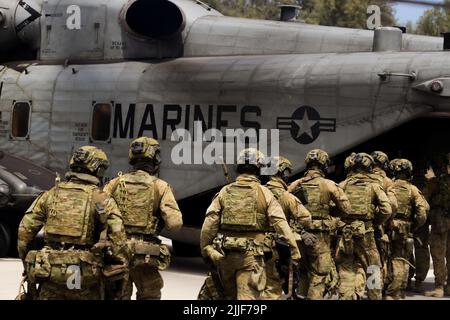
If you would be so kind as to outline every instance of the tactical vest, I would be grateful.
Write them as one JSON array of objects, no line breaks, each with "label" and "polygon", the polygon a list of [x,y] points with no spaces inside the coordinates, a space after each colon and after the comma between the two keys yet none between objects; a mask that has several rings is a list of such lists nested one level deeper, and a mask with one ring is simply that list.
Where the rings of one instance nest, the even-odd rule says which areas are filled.
[{"label": "tactical vest", "polygon": [[159,217],[156,216],[157,209],[155,208],[156,202],[155,198],[156,188],[155,184],[156,178],[148,174],[144,175],[130,174],[126,174],[119,177],[117,187],[114,192],[113,195],[123,216],[123,220],[126,232],[131,233],[154,235],[156,236],[158,232]]},{"label": "tactical vest", "polygon": [[254,231],[264,232],[270,230],[265,208],[258,208],[258,200],[265,198],[258,183],[244,184],[237,182],[235,182],[226,187],[226,191],[222,193],[221,201],[222,209],[220,229],[225,231],[250,232],[256,232]]},{"label": "tactical vest", "polygon": [[312,180],[302,183],[302,185],[307,195],[308,203],[304,206],[311,212],[312,219],[316,220],[321,219],[325,219],[329,217],[329,204],[322,203],[321,197],[322,193],[320,189],[320,179],[312,179]]},{"label": "tactical vest", "polygon": [[412,212],[412,208],[411,197],[412,199],[411,191],[411,187],[408,185],[402,185],[395,183],[393,187],[396,197],[398,203],[398,207],[397,211],[395,215],[395,218],[406,219],[410,219]]},{"label": "tactical vest", "polygon": [[372,182],[368,181],[358,180],[354,180],[348,182],[345,188],[345,192],[350,202],[352,210],[349,215],[359,219],[367,220],[371,220],[374,218],[375,206],[373,205]]},{"label": "tactical vest", "polygon": [[[283,194],[288,191],[281,188],[276,187],[272,187],[267,185],[268,188],[272,193],[277,201],[281,204],[280,200]],[[284,212],[286,219],[289,225],[290,225],[292,229],[294,226],[295,220],[294,222],[293,217],[290,217],[287,212],[284,211],[285,208],[282,208]],[[271,226],[269,232],[273,232],[276,230],[272,227]]]},{"label": "tactical vest", "polygon": [[45,226],[45,240],[52,242],[65,242],[69,244],[84,245],[93,245],[95,241],[94,238],[94,207],[92,203],[93,192],[97,187],[94,185],[86,185],[70,182],[61,182],[55,189],[53,196],[49,199],[47,220]]}]

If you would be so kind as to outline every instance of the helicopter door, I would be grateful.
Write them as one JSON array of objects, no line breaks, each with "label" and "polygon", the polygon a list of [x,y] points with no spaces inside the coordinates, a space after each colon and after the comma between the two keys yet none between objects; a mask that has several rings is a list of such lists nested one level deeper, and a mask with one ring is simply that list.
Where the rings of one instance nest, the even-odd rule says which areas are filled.
[{"label": "helicopter door", "polygon": [[104,58],[104,34],[106,18],[106,6],[103,4],[96,4],[96,1],[78,1],[79,5],[74,5],[67,1],[54,1],[44,2],[43,9],[43,24],[41,38],[41,60],[64,59],[77,59],[96,60]]}]

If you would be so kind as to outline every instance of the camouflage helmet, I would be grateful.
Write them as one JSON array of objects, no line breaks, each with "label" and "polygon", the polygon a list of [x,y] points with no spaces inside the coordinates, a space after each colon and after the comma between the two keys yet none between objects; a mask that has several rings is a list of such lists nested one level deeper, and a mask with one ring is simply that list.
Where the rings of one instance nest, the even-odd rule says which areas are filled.
[{"label": "camouflage helmet", "polygon": [[161,163],[160,152],[161,149],[158,141],[152,138],[145,137],[141,137],[132,141],[130,145],[129,154],[129,160],[130,164],[134,164],[139,160],[147,160],[154,161],[156,166]]},{"label": "camouflage helmet", "polygon": [[254,148],[246,148],[241,151],[238,156],[237,163],[238,165],[249,164],[254,165],[259,168],[261,168],[265,166],[265,157],[263,153],[258,150]]},{"label": "camouflage helmet", "polygon": [[365,153],[358,153],[354,155],[353,159],[353,163],[355,167],[363,168],[363,169],[367,170],[371,170],[374,164],[374,160],[373,159],[369,154]]},{"label": "camouflage helmet", "polygon": [[405,159],[395,159],[390,162],[390,165],[394,174],[402,173],[403,172],[408,174],[412,174],[413,169],[413,165],[412,164],[409,160]]},{"label": "camouflage helmet", "polygon": [[292,171],[293,167],[291,162],[286,158],[281,156],[277,157],[275,157],[274,160],[276,161],[277,171],[279,173],[281,173],[288,169],[291,171]]},{"label": "camouflage helmet", "polygon": [[319,164],[325,167],[329,166],[330,161],[329,156],[326,152],[320,149],[313,149],[306,154],[305,161],[306,165],[317,164]]},{"label": "camouflage helmet", "polygon": [[371,155],[373,159],[375,164],[385,169],[386,171],[389,167],[389,159],[386,153],[385,153],[381,151],[375,151],[371,153]]},{"label": "camouflage helmet", "polygon": [[344,164],[344,168],[345,170],[349,170],[350,168],[354,166],[354,157],[356,154],[357,153],[353,152],[345,159]]},{"label": "camouflage helmet", "polygon": [[72,154],[69,165],[72,170],[80,169],[84,169],[92,174],[100,177],[103,176],[104,172],[109,166],[109,162],[105,152],[100,149],[93,146],[82,146]]}]

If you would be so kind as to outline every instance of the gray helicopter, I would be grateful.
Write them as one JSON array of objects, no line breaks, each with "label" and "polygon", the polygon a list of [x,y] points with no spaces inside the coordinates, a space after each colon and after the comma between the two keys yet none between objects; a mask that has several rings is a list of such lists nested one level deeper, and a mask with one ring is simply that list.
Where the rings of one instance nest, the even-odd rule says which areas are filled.
[{"label": "gray helicopter", "polygon": [[[312,148],[323,148],[334,156],[417,117],[446,114],[450,108],[450,55],[442,49],[447,45],[443,38],[409,35],[396,28],[380,28],[374,31],[309,25],[290,21],[264,21],[226,17],[199,1],[183,0],[0,0],[0,54],[3,64],[0,68],[0,143],[5,156],[15,157],[11,161],[24,167],[31,161],[47,177],[30,184],[34,195],[50,186],[55,172],[64,172],[73,149],[90,143],[104,149],[112,162],[106,179],[128,169],[126,150],[132,138],[145,135],[161,141],[163,162],[160,175],[172,185],[181,203],[204,196],[206,200],[225,182],[220,163],[211,164],[196,158],[195,142],[191,144],[192,158],[185,161],[174,161],[174,151],[181,142],[176,130],[182,129],[192,137],[196,135],[195,128],[225,132],[229,129],[269,130],[276,133],[280,153],[294,161],[296,174],[303,169],[303,156]],[[203,211],[197,207],[186,216],[183,232],[167,234],[179,245],[198,243],[198,228],[203,218]],[[206,137],[196,145],[203,150],[209,146]],[[5,231],[0,243],[12,236]],[[274,144],[270,134],[267,145]],[[7,224],[0,219],[0,226]]]}]

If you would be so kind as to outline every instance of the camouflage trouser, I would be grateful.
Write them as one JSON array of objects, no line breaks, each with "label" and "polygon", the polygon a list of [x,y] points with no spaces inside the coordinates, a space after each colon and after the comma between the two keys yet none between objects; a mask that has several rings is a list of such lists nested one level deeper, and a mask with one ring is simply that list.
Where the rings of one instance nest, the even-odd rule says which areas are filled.
[{"label": "camouflage trouser", "polygon": [[262,294],[261,299],[266,300],[278,300],[281,298],[283,289],[282,288],[282,281],[278,272],[276,263],[279,257],[275,249],[271,258],[265,262],[266,270],[266,286]]},{"label": "camouflage trouser", "polygon": [[211,273],[212,272],[209,272],[202,286],[198,295],[197,300],[224,300],[223,289],[216,284]]},{"label": "camouflage trouser", "polygon": [[329,279],[329,275],[332,270],[333,263],[334,263],[331,255],[330,242],[330,236],[328,232],[313,232],[317,238],[317,242],[313,247],[307,246],[302,242],[300,246],[302,257],[299,268],[300,270],[300,275],[298,293],[301,295],[306,297],[311,300],[318,300],[323,299],[326,289],[327,279]]},{"label": "camouflage trouser", "polygon": [[133,287],[133,282],[137,288],[136,299],[139,300],[154,300],[161,299],[161,290],[163,287],[164,283],[157,266],[151,265],[140,265],[135,267],[131,267],[129,273],[129,280],[127,283],[123,299],[127,300],[131,299]]},{"label": "camouflage trouser", "polygon": [[430,267],[430,262],[431,258],[430,254],[429,243],[430,233],[429,228],[429,224],[427,223],[418,230],[414,235],[414,256],[410,260],[411,264],[415,266],[415,268],[410,268],[409,276],[410,280],[415,274],[415,280],[419,282],[423,282],[426,278]]},{"label": "camouflage trouser", "polygon": [[101,288],[100,284],[92,286],[88,288],[74,289],[68,289],[66,285],[57,284],[47,281],[40,285],[39,290],[38,300],[100,300],[101,296],[100,292]]},{"label": "camouflage trouser", "polygon": [[259,300],[266,286],[266,276],[265,265],[263,256],[256,256],[251,252],[246,252],[228,251],[224,259],[219,262],[218,266],[218,270],[224,288],[224,292],[226,299],[249,300]]},{"label": "camouflage trouser", "polygon": [[393,297],[401,297],[402,293],[407,287],[410,265],[409,265],[407,249],[406,248],[406,239],[401,239],[391,240],[391,254],[389,272],[387,279],[388,282],[386,290],[386,295]]},{"label": "camouflage trouser", "polygon": [[[366,278],[371,281],[367,291],[369,299],[374,300],[380,300],[382,297],[381,290],[382,286],[381,271],[382,267],[373,232],[367,232],[364,237],[354,237],[352,241],[353,243],[353,255],[345,254],[340,251],[338,255],[339,259],[336,261],[340,279],[339,292],[339,299],[350,300],[362,297],[363,286],[362,283]],[[369,271],[375,274],[368,274]]]},{"label": "camouflage trouser", "polygon": [[435,278],[435,282],[436,286],[441,286],[445,285],[445,282],[448,277],[450,278],[450,218],[446,218],[441,216],[433,221],[432,219],[432,225],[430,237],[430,246],[431,254],[433,261],[434,272]]}]

